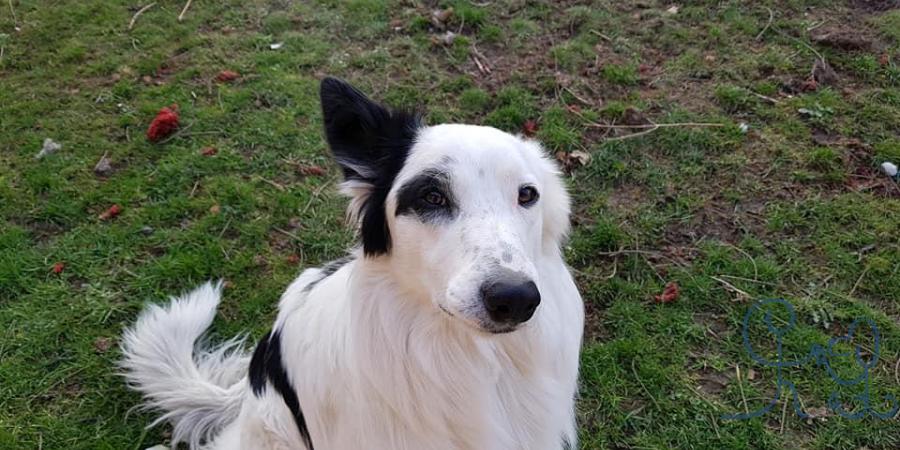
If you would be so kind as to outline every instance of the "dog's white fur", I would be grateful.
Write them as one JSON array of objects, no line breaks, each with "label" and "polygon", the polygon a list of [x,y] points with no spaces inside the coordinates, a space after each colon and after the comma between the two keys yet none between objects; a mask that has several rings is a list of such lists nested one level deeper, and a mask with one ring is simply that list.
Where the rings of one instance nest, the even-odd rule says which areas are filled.
[{"label": "dog's white fur", "polygon": [[[439,224],[425,224],[414,216],[386,214],[393,243],[388,255],[366,256],[358,249],[353,260],[323,279],[321,269],[306,269],[282,295],[274,330],[280,330],[283,363],[303,411],[316,450],[396,449],[401,450],[539,450],[575,448],[576,436],[574,412],[578,362],[583,325],[583,306],[578,292],[559,249],[568,227],[569,199],[553,163],[546,158],[538,144],[491,128],[461,125],[441,125],[422,129],[384,204],[387,212],[396,208],[398,186],[426,169],[438,166],[450,173],[454,198],[459,208],[455,219]],[[163,307],[150,306],[123,338],[127,381],[149,399],[146,405],[165,411],[159,420],[174,424],[173,441],[186,441],[195,449],[305,449],[295,422],[282,397],[271,387],[257,397],[250,388],[247,375],[249,357],[241,349],[241,341],[231,341],[211,351],[194,346],[214,318],[221,287],[207,284]],[[485,329],[486,314],[478,299],[478,287],[498,267],[525,274],[535,282],[543,300],[532,318],[510,333],[494,334]],[[343,190],[351,195],[351,214],[363,203],[370,190],[364,182],[348,181]],[[517,188],[524,183],[536,186],[542,197],[529,209],[517,204]]]}]

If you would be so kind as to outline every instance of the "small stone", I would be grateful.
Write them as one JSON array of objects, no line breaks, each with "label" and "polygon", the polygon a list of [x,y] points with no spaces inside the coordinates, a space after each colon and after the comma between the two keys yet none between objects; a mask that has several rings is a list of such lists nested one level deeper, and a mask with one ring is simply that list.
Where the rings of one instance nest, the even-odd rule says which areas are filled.
[{"label": "small stone", "polygon": [[99,353],[105,353],[111,348],[112,344],[112,339],[105,337],[98,337],[94,342],[94,346],[95,350]]},{"label": "small stone", "polygon": [[140,229],[140,233],[144,235],[149,235],[153,234],[154,230],[155,229],[149,226],[145,226]]},{"label": "small stone", "polygon": [[42,148],[39,152],[35,157],[37,159],[41,159],[45,157],[53,154],[59,151],[62,147],[62,145],[50,138],[46,138],[43,142]]},{"label": "small stone", "polygon": [[890,177],[897,178],[898,174],[898,166],[891,162],[885,162],[881,163],[881,168],[884,173]]},{"label": "small stone", "polygon": [[93,170],[96,175],[104,177],[109,175],[113,169],[111,164],[111,160],[104,154],[95,166]]}]

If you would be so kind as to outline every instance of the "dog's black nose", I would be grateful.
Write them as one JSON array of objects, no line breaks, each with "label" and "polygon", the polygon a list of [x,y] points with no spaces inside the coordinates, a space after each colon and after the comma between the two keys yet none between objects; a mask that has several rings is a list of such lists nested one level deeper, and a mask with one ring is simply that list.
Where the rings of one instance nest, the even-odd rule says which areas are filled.
[{"label": "dog's black nose", "polygon": [[494,281],[485,284],[482,288],[483,301],[490,318],[496,322],[518,324],[526,321],[531,318],[540,302],[540,293],[533,281]]}]

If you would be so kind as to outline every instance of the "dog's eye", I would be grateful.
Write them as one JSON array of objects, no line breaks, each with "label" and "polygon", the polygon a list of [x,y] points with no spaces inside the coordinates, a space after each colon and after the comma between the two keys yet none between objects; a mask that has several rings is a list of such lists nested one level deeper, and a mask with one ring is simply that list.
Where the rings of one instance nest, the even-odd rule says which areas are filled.
[{"label": "dog's eye", "polygon": [[435,206],[445,206],[447,203],[447,199],[442,193],[435,189],[431,189],[426,192],[423,197],[423,200],[430,205]]},{"label": "dog's eye", "polygon": [[525,185],[519,188],[518,197],[518,201],[519,205],[527,207],[535,203],[539,197],[537,190],[532,186]]}]

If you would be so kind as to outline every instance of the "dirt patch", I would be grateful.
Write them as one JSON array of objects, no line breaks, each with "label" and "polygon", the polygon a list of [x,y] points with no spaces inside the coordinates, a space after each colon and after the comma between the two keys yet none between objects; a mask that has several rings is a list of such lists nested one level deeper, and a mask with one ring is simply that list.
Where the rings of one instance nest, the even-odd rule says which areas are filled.
[{"label": "dirt patch", "polygon": [[594,342],[603,342],[609,339],[609,335],[608,331],[603,324],[604,310],[592,301],[589,300],[584,302],[585,310],[584,341],[589,343]]},{"label": "dirt patch", "polygon": [[704,368],[696,373],[696,384],[698,389],[705,394],[713,396],[718,396],[723,392],[724,392],[734,376],[734,372],[718,372],[708,368]]},{"label": "dirt patch", "polygon": [[23,224],[31,233],[33,240],[37,242],[44,242],[56,236],[63,234],[67,230],[64,226],[52,222],[40,221],[30,221]]},{"label": "dirt patch", "polygon": [[874,38],[870,36],[861,28],[851,28],[845,25],[840,26],[824,27],[814,30],[811,34],[810,38],[814,43],[840,50],[849,51],[864,51],[869,50],[876,46]]},{"label": "dirt patch", "polygon": [[872,162],[874,158],[871,147],[855,139],[847,139],[842,142],[846,145],[847,151],[844,155],[844,163],[849,173],[845,185],[848,190],[859,192],[869,192],[877,196],[887,198],[900,198],[900,184],[889,178],[878,168]]},{"label": "dirt patch", "polygon": [[741,202],[734,205],[727,203],[722,199],[713,199],[685,222],[676,222],[668,225],[664,233],[665,241],[671,244],[691,246],[702,240],[712,240],[735,244],[745,235],[749,234],[757,237],[765,236],[766,230],[765,222],[762,217],[763,204]]},{"label": "dirt patch", "polygon": [[624,184],[614,188],[607,198],[606,205],[611,209],[625,212],[634,211],[638,205],[648,198],[645,188],[641,186],[632,184]]},{"label": "dirt patch", "polygon": [[849,4],[855,8],[861,9],[867,12],[882,12],[897,8],[900,8],[900,0],[851,0]]},{"label": "dirt patch", "polygon": [[694,323],[705,329],[707,334],[715,338],[721,339],[730,335],[734,332],[733,331],[726,321],[726,316],[712,313],[698,313],[693,316]]}]

